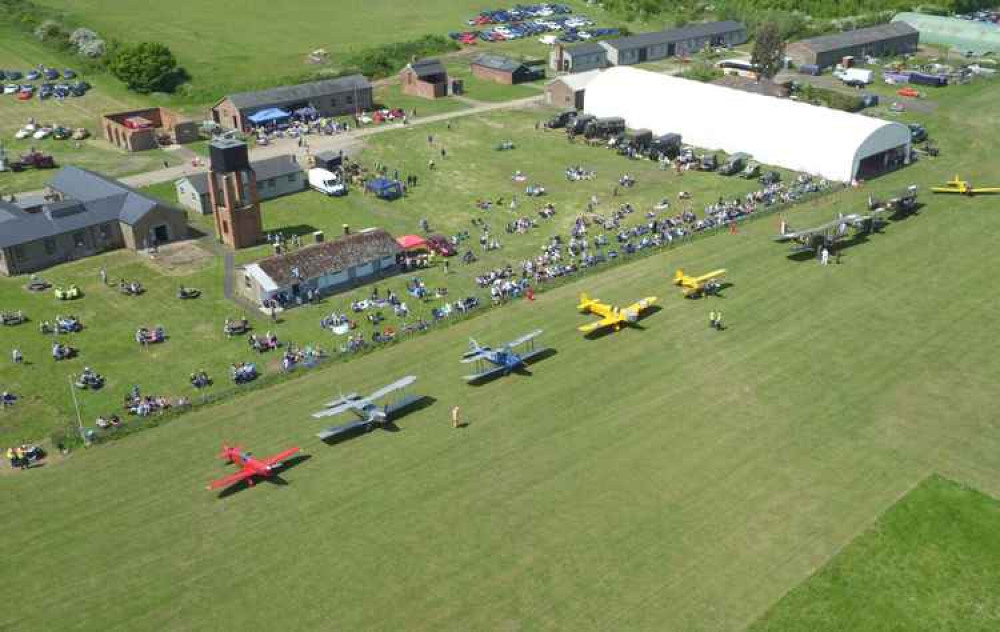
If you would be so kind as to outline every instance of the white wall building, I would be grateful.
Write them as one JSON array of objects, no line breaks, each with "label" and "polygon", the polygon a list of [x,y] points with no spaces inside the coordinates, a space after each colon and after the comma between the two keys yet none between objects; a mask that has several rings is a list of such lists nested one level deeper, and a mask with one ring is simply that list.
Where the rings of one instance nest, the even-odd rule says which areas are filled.
[{"label": "white wall building", "polygon": [[628,67],[617,67],[603,71],[586,85],[585,111],[598,117],[622,116],[631,129],[648,128],[656,135],[680,133],[685,143],[706,149],[749,153],[759,162],[844,182],[872,177],[909,161],[911,133],[906,125],[789,100],[770,97]]}]

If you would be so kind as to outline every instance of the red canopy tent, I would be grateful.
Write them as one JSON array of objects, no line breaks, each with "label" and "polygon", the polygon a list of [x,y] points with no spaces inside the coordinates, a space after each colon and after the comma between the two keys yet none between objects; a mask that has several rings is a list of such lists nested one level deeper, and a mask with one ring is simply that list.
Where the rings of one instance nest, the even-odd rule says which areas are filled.
[{"label": "red canopy tent", "polygon": [[406,235],[395,238],[398,244],[404,251],[424,250],[428,250],[428,243],[425,239],[417,235]]}]

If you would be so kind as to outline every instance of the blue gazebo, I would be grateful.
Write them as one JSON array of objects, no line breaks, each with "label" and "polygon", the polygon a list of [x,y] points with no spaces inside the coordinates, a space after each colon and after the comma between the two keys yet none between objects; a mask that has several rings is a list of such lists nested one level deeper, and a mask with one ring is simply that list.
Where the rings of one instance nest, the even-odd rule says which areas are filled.
[{"label": "blue gazebo", "polygon": [[401,185],[399,181],[387,179],[388,178],[378,177],[367,182],[366,188],[380,199],[393,200],[401,197],[403,193]]},{"label": "blue gazebo", "polygon": [[247,117],[250,122],[256,126],[260,126],[270,124],[277,124],[287,122],[291,117],[290,113],[279,108],[269,108],[257,112]]}]

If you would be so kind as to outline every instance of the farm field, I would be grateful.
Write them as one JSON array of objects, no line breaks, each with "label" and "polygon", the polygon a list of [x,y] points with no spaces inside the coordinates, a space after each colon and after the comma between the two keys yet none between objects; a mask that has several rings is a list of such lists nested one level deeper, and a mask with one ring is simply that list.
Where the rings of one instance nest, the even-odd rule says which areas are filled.
[{"label": "farm field", "polygon": [[[209,90],[218,94],[270,86],[289,78],[317,68],[304,63],[305,55],[321,47],[330,52],[331,66],[337,67],[346,55],[363,48],[416,38],[428,34],[443,35],[470,28],[464,23],[482,9],[510,7],[517,3],[490,3],[479,0],[425,0],[418,3],[401,3],[388,0],[376,0],[353,6],[336,3],[315,4],[297,0],[283,3],[277,11],[273,4],[257,0],[242,2],[225,0],[214,7],[219,15],[227,15],[227,20],[203,22],[193,30],[186,16],[202,7],[196,2],[183,0],[174,13],[157,17],[157,38],[169,43],[180,63],[192,71],[194,84],[201,93]],[[39,4],[65,11],[75,20],[109,36],[132,39],[146,27],[148,18],[144,7],[124,7],[116,0],[44,0]],[[589,6],[581,0],[569,0],[567,4],[605,25],[613,22],[599,8]],[[477,45],[476,50],[504,50],[502,45]],[[233,68],[253,68],[252,74],[233,73]],[[534,41],[533,49],[544,52],[548,47]]]},{"label": "farm field", "polygon": [[[15,157],[28,152],[32,147],[53,155],[58,165],[71,164],[99,171],[112,176],[123,176],[148,170],[161,166],[164,160],[176,165],[177,159],[167,151],[153,151],[131,154],[117,149],[100,139],[99,119],[103,113],[144,106],[148,102],[142,97],[128,92],[114,79],[102,74],[96,76],[80,71],[79,59],[58,54],[0,22],[0,68],[19,69],[23,72],[40,64],[61,68],[73,68],[81,73],[80,77],[94,86],[84,97],[66,99],[61,102],[54,99],[40,100],[37,96],[26,102],[17,101],[13,95],[0,95],[0,140],[9,157]],[[55,124],[70,128],[85,127],[93,136],[76,148],[73,140],[15,140],[14,135],[30,118],[34,118],[38,124]],[[28,170],[17,174],[6,172],[0,173],[0,196],[40,189],[53,172],[48,171]]]},{"label": "farm field", "polygon": [[1000,618],[1000,596],[994,588],[1000,583],[1000,504],[998,500],[934,476],[907,494],[869,529],[804,584],[782,599],[762,620],[750,628],[751,632],[777,631],[882,630],[886,621],[894,622],[893,628],[917,631],[956,629],[984,632],[995,629]]}]

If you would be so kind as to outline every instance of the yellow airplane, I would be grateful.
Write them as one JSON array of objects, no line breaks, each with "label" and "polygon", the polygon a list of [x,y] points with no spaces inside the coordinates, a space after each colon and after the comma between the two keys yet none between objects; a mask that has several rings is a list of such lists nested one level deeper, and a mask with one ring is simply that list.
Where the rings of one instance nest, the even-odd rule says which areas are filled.
[{"label": "yellow airplane", "polygon": [[945,186],[941,187],[932,187],[931,191],[935,193],[941,193],[962,194],[970,196],[977,194],[995,194],[1000,193],[1000,187],[978,188],[974,188],[969,181],[961,180],[957,174],[953,179],[947,182]]},{"label": "yellow airplane", "polygon": [[587,294],[581,293],[578,308],[581,312],[594,314],[600,316],[601,320],[579,327],[578,330],[584,333],[589,333],[604,327],[613,327],[614,331],[618,331],[623,323],[628,324],[636,323],[639,319],[640,314],[654,304],[658,298],[654,296],[646,297],[626,307],[622,308],[604,303],[596,299],[591,299]]},{"label": "yellow airplane", "polygon": [[726,273],[726,269],[718,269],[703,275],[695,277],[684,274],[683,270],[677,269],[675,273],[673,283],[681,288],[682,292],[685,297],[696,297],[701,295],[707,291],[711,292],[718,289],[717,279],[722,277]]}]

